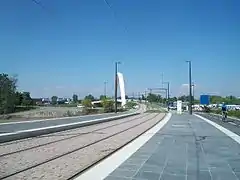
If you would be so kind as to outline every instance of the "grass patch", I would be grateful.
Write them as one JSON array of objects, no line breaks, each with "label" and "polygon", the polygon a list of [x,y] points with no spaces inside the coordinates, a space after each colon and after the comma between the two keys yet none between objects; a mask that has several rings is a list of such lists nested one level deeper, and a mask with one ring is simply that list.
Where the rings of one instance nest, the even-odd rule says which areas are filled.
[{"label": "grass patch", "polygon": [[[228,114],[228,116],[238,118],[240,119],[240,111],[238,110],[231,110],[227,112]],[[222,112],[221,109],[213,109],[209,112],[211,113],[220,114],[221,116]]]},{"label": "grass patch", "polygon": [[4,123],[9,122],[9,120],[0,119],[0,123]]},{"label": "grass patch", "polygon": [[16,106],[14,110],[14,113],[18,112],[27,111],[39,108],[35,106]]},{"label": "grass patch", "polygon": [[146,104],[147,106],[146,113],[166,113],[167,111],[161,106],[159,105],[161,104],[152,103],[148,103]]}]

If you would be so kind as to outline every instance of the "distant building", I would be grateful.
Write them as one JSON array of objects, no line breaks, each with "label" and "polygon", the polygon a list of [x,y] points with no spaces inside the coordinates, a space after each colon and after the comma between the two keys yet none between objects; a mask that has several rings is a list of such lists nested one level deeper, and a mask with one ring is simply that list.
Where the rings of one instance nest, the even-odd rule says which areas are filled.
[{"label": "distant building", "polygon": [[66,98],[65,103],[68,104],[72,102],[73,101],[69,98]]},{"label": "distant building", "polygon": [[69,98],[58,98],[57,101],[58,104],[67,104],[71,103],[72,100]]},{"label": "distant building", "polygon": [[42,98],[32,98],[33,105],[42,105]]},{"label": "distant building", "polygon": [[51,100],[48,98],[42,98],[42,104],[47,105],[51,103]]}]

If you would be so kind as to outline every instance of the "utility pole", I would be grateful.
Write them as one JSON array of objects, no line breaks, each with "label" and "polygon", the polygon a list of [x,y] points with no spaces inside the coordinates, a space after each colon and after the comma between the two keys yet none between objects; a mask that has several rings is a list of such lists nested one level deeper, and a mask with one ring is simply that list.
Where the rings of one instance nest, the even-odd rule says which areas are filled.
[{"label": "utility pole", "polygon": [[145,89],[145,104],[147,101],[147,91]]},{"label": "utility pole", "polygon": [[106,88],[107,82],[105,80],[104,85],[104,95],[106,98],[107,93],[106,95]]},{"label": "utility pole", "polygon": [[168,81],[168,87],[167,85],[168,93],[168,102],[170,98],[170,83]]},{"label": "utility pole", "polygon": [[195,85],[192,81],[192,91],[193,103],[194,106],[195,97],[194,99],[195,94],[194,96],[195,92],[194,93],[195,89]]},{"label": "utility pole", "polygon": [[188,63],[189,67],[188,66],[189,74],[189,113],[191,116],[192,112],[192,78],[191,65],[191,61],[185,61]]},{"label": "utility pole", "polygon": [[118,79],[118,74],[117,76],[118,69],[118,65],[121,63],[119,62],[115,62],[115,113],[117,113],[117,93]]},{"label": "utility pole", "polygon": [[167,100],[168,103],[167,108],[169,112],[170,99],[170,83],[168,81],[167,86],[167,95],[168,93]]}]

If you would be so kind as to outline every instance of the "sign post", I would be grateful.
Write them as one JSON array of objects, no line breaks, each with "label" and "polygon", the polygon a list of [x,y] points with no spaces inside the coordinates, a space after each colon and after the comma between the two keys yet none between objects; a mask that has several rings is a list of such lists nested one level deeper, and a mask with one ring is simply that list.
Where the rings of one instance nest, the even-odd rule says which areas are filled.
[{"label": "sign post", "polygon": [[177,102],[177,112],[178,114],[182,114],[182,102],[183,101],[179,100]]}]

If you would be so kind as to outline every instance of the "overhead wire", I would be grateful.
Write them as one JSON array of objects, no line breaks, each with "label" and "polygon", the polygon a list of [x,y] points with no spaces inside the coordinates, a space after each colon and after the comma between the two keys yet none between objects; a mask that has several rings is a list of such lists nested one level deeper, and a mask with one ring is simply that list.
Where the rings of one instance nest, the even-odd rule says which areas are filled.
[{"label": "overhead wire", "polygon": [[[119,23],[116,13],[117,12],[113,9],[112,5],[107,1],[109,0],[104,0],[104,1],[107,6],[112,12],[113,16],[117,23]],[[127,33],[128,31],[126,26],[122,24],[123,27],[125,32]]]},{"label": "overhead wire", "polygon": [[50,12],[49,8],[46,7],[41,1],[37,0],[29,0],[31,1],[38,6],[43,10],[49,14],[52,15],[54,15],[54,13],[52,9],[51,10]]},{"label": "overhead wire", "polygon": [[45,6],[39,1],[35,0],[31,0],[31,1],[39,6],[43,9],[45,10]]}]

